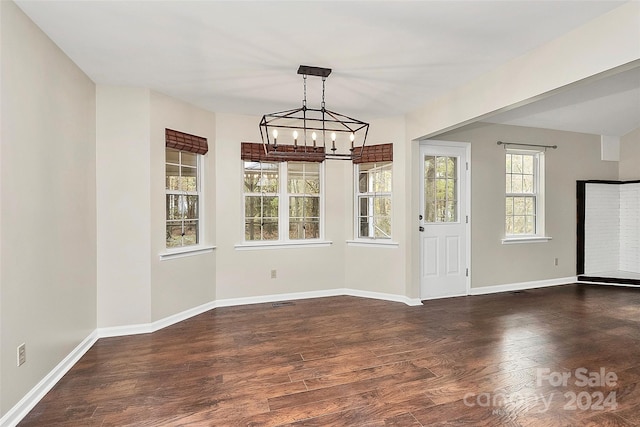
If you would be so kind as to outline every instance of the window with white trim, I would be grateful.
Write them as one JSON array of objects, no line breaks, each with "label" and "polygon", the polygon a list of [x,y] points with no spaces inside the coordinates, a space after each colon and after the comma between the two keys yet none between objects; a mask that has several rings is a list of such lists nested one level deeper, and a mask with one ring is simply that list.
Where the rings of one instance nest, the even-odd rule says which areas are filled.
[{"label": "window with white trim", "polygon": [[521,150],[506,150],[505,177],[505,236],[510,237],[544,236],[544,152]]},{"label": "window with white trim", "polygon": [[355,186],[355,203],[356,223],[355,227],[357,239],[391,239],[392,205],[392,161],[387,161],[354,164],[356,181]]},{"label": "window with white trim", "polygon": [[201,240],[200,235],[201,230],[200,215],[200,207],[202,198],[200,172],[202,155],[167,147],[165,161],[166,183],[166,248],[174,248],[195,245],[199,244]]},{"label": "window with white trim", "polygon": [[313,162],[278,162],[243,160],[244,182],[244,222],[245,226],[244,241],[249,242],[265,241],[280,242],[321,239],[323,226],[321,185],[323,177],[323,163]]}]

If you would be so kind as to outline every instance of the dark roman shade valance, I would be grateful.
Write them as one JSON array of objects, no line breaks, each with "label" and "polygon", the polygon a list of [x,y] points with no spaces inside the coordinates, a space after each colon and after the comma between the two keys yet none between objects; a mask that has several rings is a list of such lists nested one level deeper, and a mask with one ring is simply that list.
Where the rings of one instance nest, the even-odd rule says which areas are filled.
[{"label": "dark roman shade valance", "polygon": [[208,152],[208,146],[207,139],[202,137],[197,136],[170,129],[165,129],[166,147],[203,155]]},{"label": "dark roman shade valance", "polygon": [[[393,161],[393,145],[390,143],[369,146],[365,146],[361,157],[352,160],[356,164],[363,163]],[[263,144],[257,143],[243,142],[241,145],[241,159],[247,161],[284,161],[280,159],[275,155],[266,155]],[[299,158],[294,155],[288,154],[286,158],[287,161],[304,161],[321,162],[325,160],[324,156],[320,155],[317,157],[304,156],[304,150],[314,150],[310,147],[303,147],[299,146],[295,150],[293,145],[278,145],[277,151],[284,153],[301,153]],[[360,148],[356,147],[356,155]]]},{"label": "dark roman shade valance", "polygon": [[[247,161],[279,162],[284,161],[317,162],[322,162],[326,159],[319,148],[315,151],[310,147],[299,146],[296,148],[292,145],[284,145],[278,144],[276,153],[267,155],[265,152],[264,145],[260,143],[241,142],[241,159]],[[278,152],[287,154],[286,158],[279,158],[277,155]],[[314,153],[314,156],[309,156],[305,155],[305,150]],[[300,153],[300,156],[298,157],[291,153]]]},{"label": "dark roman shade valance", "polygon": [[[353,164],[380,162],[393,161],[393,144],[390,143],[386,144],[381,144],[377,145],[365,146],[363,150],[362,156],[357,158],[353,159]],[[356,147],[355,151],[357,155],[358,146]]]}]

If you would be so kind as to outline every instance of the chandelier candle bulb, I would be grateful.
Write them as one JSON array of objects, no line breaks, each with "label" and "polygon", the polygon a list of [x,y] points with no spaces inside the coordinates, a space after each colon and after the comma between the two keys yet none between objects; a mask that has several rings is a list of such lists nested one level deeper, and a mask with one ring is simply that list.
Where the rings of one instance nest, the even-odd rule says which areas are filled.
[{"label": "chandelier candle bulb", "polygon": [[294,148],[297,148],[297,143],[298,133],[297,131],[293,131],[294,144]]},{"label": "chandelier candle bulb", "polygon": [[336,138],[336,134],[337,133],[333,132],[331,134],[332,143],[332,147],[331,149],[334,153],[336,150],[335,142]]},{"label": "chandelier candle bulb", "polygon": [[274,148],[278,147],[277,146],[277,139],[278,133],[277,129],[274,129],[273,132],[274,144]]},{"label": "chandelier candle bulb", "polygon": [[351,147],[351,151],[355,150],[354,149],[354,142],[355,136],[353,132],[350,135]]},{"label": "chandelier candle bulb", "polygon": [[313,146],[315,150],[316,147],[316,140],[317,136],[316,132],[313,132],[312,134]]}]

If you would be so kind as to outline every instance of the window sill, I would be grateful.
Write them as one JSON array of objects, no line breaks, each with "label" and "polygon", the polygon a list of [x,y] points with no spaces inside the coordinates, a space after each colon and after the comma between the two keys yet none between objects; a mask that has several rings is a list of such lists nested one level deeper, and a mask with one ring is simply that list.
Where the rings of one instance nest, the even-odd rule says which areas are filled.
[{"label": "window sill", "polygon": [[522,237],[509,237],[502,239],[502,245],[509,244],[533,243],[545,243],[553,239],[547,236],[524,236]]},{"label": "window sill", "polygon": [[283,249],[303,247],[327,247],[331,245],[333,241],[319,240],[309,240],[311,241],[291,242],[248,242],[237,244],[234,246],[236,250],[258,250],[279,249]]},{"label": "window sill", "polygon": [[399,247],[399,244],[400,243],[385,239],[372,239],[368,240],[346,240],[347,246],[358,247],[376,247],[395,248]]},{"label": "window sill", "polygon": [[188,257],[212,252],[217,246],[195,246],[191,247],[180,248],[173,250],[169,250],[159,255],[161,261],[178,258]]}]

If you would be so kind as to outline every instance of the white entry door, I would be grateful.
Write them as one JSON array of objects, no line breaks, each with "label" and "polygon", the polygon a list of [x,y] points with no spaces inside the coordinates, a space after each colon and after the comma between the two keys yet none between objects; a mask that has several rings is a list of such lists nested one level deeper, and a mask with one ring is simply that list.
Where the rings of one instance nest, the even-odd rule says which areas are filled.
[{"label": "white entry door", "polygon": [[470,148],[469,144],[437,141],[422,142],[420,148],[421,190],[420,236],[421,246],[421,299],[427,299],[467,295],[469,282],[468,273],[469,254],[468,249],[469,220],[468,213],[469,173],[467,159]]}]

